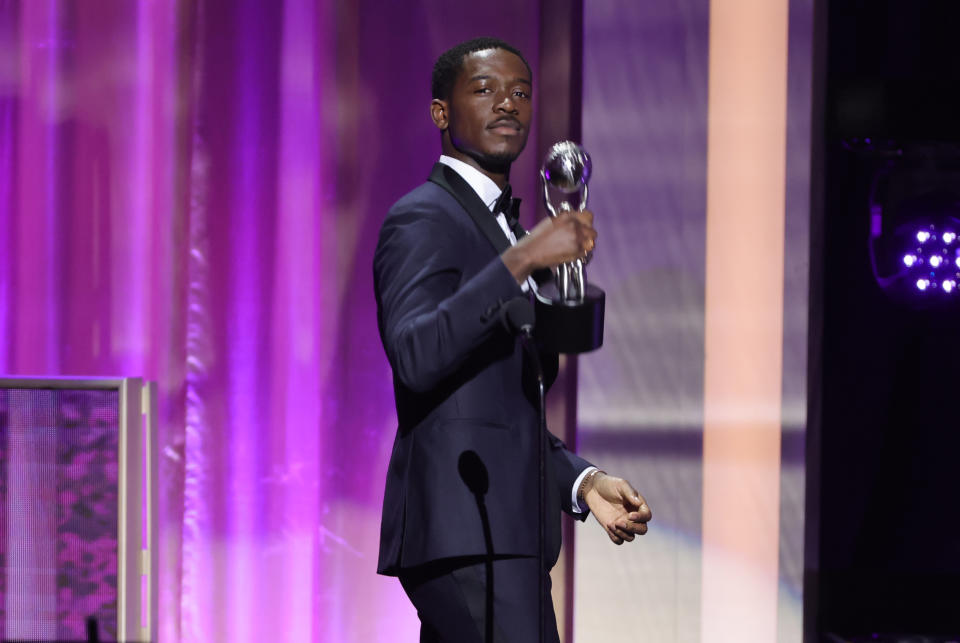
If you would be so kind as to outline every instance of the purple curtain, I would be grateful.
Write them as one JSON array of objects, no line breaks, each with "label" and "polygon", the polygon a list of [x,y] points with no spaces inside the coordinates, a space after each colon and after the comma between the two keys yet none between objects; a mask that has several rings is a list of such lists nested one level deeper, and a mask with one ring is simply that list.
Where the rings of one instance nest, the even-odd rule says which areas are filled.
[{"label": "purple curtain", "polygon": [[[538,8],[503,1],[463,8],[442,2],[171,0],[73,2],[53,0],[0,0],[0,373],[16,375],[144,376],[160,387],[160,641],[414,641],[417,619],[395,580],[375,576],[382,484],[395,426],[390,372],[377,337],[370,264],[377,231],[388,205],[425,178],[440,148],[428,115],[430,70],[436,55],[462,38],[494,34],[518,44],[536,63]],[[531,178],[520,194],[533,199],[535,160],[530,153],[517,172]]]}]

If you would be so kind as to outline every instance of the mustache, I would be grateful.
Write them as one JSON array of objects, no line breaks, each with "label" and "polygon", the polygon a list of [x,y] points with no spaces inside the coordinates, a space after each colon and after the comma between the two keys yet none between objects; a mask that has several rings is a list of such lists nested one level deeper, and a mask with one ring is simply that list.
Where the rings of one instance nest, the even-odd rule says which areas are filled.
[{"label": "mustache", "polygon": [[507,124],[519,130],[522,129],[522,125],[518,119],[512,116],[502,116],[491,122],[488,126],[488,128],[493,128],[502,125]]}]

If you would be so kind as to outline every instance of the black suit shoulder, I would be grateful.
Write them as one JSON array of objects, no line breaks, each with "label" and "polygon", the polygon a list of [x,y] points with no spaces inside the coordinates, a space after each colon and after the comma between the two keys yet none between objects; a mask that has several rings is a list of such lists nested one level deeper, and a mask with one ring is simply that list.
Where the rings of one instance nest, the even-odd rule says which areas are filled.
[{"label": "black suit shoulder", "polygon": [[459,244],[480,240],[480,232],[463,207],[451,193],[435,183],[425,182],[399,199],[388,211],[381,228],[379,238],[381,243],[399,227],[413,226],[429,235],[439,234],[443,235]]},{"label": "black suit shoulder", "polygon": [[427,182],[401,198],[390,210],[383,224],[374,258],[374,282],[381,338],[394,372],[408,389],[423,392],[432,389],[462,363],[465,357],[496,330],[499,321],[486,312],[498,304],[520,294],[520,288],[492,246],[454,196],[440,186]]}]

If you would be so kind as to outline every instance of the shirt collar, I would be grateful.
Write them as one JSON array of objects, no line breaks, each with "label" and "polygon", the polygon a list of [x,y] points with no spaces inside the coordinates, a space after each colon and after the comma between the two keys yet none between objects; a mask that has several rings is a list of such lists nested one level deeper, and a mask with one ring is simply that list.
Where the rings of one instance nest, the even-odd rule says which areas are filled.
[{"label": "shirt collar", "polygon": [[440,155],[439,162],[449,167],[458,173],[471,187],[478,195],[491,211],[494,204],[502,191],[494,181],[477,169],[466,163],[450,156]]}]

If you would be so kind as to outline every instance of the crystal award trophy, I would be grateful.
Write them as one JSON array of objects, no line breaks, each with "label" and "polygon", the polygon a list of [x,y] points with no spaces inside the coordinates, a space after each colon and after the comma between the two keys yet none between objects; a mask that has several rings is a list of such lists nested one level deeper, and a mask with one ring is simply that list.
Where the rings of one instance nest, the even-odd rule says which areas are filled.
[{"label": "crystal award trophy", "polygon": [[[556,352],[574,354],[588,352],[599,348],[603,342],[605,294],[603,290],[586,282],[585,266],[589,256],[556,267],[554,282],[544,284],[538,288],[536,295],[536,335],[545,348]],[[545,158],[541,172],[545,206],[550,215],[556,217],[559,212],[584,209],[587,205],[588,183],[592,169],[591,158],[581,146],[571,141],[562,141],[552,146]]]}]

